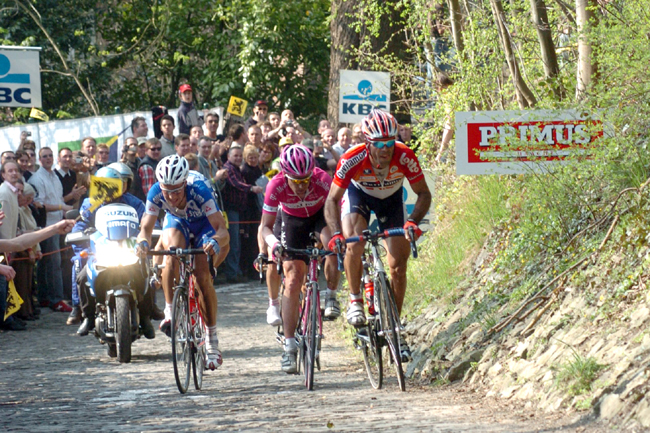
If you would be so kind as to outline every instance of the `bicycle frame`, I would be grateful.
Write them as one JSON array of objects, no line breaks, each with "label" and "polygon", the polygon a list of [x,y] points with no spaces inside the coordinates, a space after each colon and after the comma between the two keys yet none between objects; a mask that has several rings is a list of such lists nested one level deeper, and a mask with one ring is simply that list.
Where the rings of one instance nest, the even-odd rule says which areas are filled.
[{"label": "bicycle frame", "polygon": [[[400,390],[405,391],[405,383],[401,359],[401,334],[402,328],[394,297],[379,249],[379,240],[394,236],[404,236],[404,228],[393,228],[375,234],[366,229],[361,236],[357,236],[346,239],[346,243],[365,241],[369,243],[369,258],[365,251],[362,256],[363,276],[370,276],[374,286],[374,304],[375,314],[370,319],[367,326],[362,331],[358,331],[355,337],[355,344],[360,349],[364,350],[364,360],[371,384],[377,389],[381,388],[383,375],[381,358],[377,360],[376,365],[369,363],[369,356],[381,357],[381,346],[388,345],[390,353],[390,359],[396,370]],[[415,242],[411,242],[411,248],[414,257],[418,257]],[[342,255],[339,253],[339,266],[342,262]],[[374,354],[369,354],[369,350],[374,350]],[[409,231],[412,240],[413,232]],[[377,379],[372,375],[377,373]],[[366,329],[368,334],[363,334]],[[375,366],[378,371],[373,371]]]},{"label": "bicycle frame", "polygon": [[320,294],[318,282],[318,274],[319,258],[332,254],[328,251],[319,249],[314,247],[304,249],[283,248],[284,252],[292,254],[306,255],[309,259],[306,289],[298,326],[296,330],[296,335],[299,340],[299,345],[301,356],[301,361],[304,361],[305,384],[308,390],[313,390],[313,374],[316,363],[320,371],[319,353],[322,339],[323,321],[320,305]]},{"label": "bicycle frame", "polygon": [[[192,370],[196,390],[201,389],[202,385],[203,372],[205,368],[204,358],[205,354],[205,339],[204,318],[201,311],[193,277],[195,255],[204,253],[203,249],[171,249],[166,251],[150,251],[150,255],[169,255],[179,262],[179,272],[178,283],[173,288],[174,292],[172,328],[172,349],[175,378],[179,391],[185,394],[189,385],[190,370]],[[183,378],[179,362],[187,363]],[[184,318],[181,323],[175,323],[177,314]],[[182,353],[176,353],[180,347]],[[177,328],[181,330],[177,336]]]}]

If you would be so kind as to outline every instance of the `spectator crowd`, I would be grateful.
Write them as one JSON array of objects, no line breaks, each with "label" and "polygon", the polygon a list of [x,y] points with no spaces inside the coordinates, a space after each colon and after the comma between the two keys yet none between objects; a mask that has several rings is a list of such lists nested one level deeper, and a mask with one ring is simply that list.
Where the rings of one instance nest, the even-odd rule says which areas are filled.
[{"label": "spectator crowd", "polygon": [[[261,218],[264,188],[279,168],[278,156],[285,147],[300,143],[312,150],[318,166],[332,175],[339,159],[350,147],[363,142],[360,125],[335,130],[327,119],[322,119],[313,135],[303,128],[289,109],[279,112],[269,111],[269,104],[262,100],[255,102],[252,116],[243,123],[229,122],[225,135],[218,134],[220,119],[217,113],[210,111],[202,113],[194,108],[192,89],[187,83],[179,88],[181,103],[177,118],[165,114],[160,117],[158,138],[150,134],[145,117],[135,117],[131,123],[130,136],[122,141],[120,161],[133,173],[128,192],[145,202],[149,191],[156,181],[155,172],[158,162],[165,156],[176,154],[186,158],[191,169],[203,175],[211,184],[219,205],[227,220],[230,237],[230,250],[214,284],[243,282],[259,277],[252,266],[258,251],[256,236]],[[62,146],[55,157],[53,150],[45,142],[38,145],[23,133],[16,151],[5,151],[0,156],[0,211],[5,212],[0,227],[0,240],[14,239],[21,234],[56,225],[63,219],[66,211],[77,209],[88,194],[90,176],[100,168],[118,162],[110,161],[110,148],[91,137],[82,138],[79,151]],[[71,325],[81,322],[80,302],[72,285],[72,251],[64,244],[64,236],[56,234],[21,251],[5,254],[5,260],[0,267],[0,330],[26,330],[29,321],[38,320],[42,307],[68,314],[67,323]],[[23,302],[18,311],[4,321],[8,284],[12,280]],[[400,127],[400,139],[408,145],[411,137],[408,128]]]}]

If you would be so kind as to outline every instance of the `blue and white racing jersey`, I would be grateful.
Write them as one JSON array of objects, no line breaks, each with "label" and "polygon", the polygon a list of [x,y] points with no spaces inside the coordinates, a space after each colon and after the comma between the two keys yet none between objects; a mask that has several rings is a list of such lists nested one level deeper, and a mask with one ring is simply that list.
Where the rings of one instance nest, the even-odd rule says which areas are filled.
[{"label": "blue and white racing jersey", "polygon": [[158,216],[160,209],[170,214],[183,219],[189,222],[195,222],[219,211],[211,189],[208,185],[206,179],[198,173],[197,177],[192,171],[187,179],[186,192],[186,206],[183,210],[170,206],[166,201],[164,197],[159,182],[155,183],[148,192],[145,212],[150,215]]}]

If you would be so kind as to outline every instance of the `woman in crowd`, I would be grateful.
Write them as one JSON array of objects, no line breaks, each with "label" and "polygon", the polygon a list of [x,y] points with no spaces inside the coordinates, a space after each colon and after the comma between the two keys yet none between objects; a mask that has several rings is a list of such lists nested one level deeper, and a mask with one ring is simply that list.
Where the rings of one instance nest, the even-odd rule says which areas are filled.
[{"label": "woman in crowd", "polygon": [[[38,311],[34,308],[33,301],[33,272],[36,261],[42,257],[39,244],[38,243],[22,252],[13,253],[13,260],[11,264],[16,273],[14,281],[19,296],[23,299],[23,303],[16,315],[23,320],[34,320],[38,318]],[[34,188],[28,183],[19,180],[16,185],[18,192],[19,218],[18,236],[36,230],[37,225],[29,206],[33,201],[35,194]]]}]

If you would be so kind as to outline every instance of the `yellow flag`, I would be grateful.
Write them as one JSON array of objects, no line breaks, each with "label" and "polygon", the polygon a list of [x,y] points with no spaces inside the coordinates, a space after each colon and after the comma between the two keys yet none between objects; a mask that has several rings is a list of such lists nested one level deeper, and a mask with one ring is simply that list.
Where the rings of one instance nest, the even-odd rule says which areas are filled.
[{"label": "yellow flag", "polygon": [[49,116],[44,112],[35,108],[31,108],[30,115],[31,118],[35,118],[39,120],[45,121],[49,121]]},{"label": "yellow flag", "polygon": [[24,302],[17,292],[15,287],[14,280],[8,282],[7,303],[4,318],[5,321],[13,314],[19,310],[22,303]]},{"label": "yellow flag", "polygon": [[227,112],[240,117],[243,117],[247,107],[248,103],[246,100],[238,98],[234,96],[231,96],[227,110]]},{"label": "yellow flag", "polygon": [[123,183],[121,179],[103,178],[101,177],[91,176],[89,192],[89,199],[91,203],[91,207],[88,211],[92,212],[105,202],[119,198],[123,192]]}]

